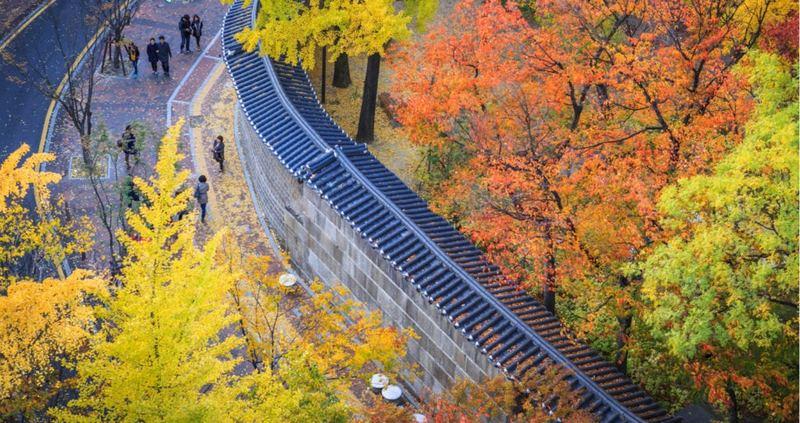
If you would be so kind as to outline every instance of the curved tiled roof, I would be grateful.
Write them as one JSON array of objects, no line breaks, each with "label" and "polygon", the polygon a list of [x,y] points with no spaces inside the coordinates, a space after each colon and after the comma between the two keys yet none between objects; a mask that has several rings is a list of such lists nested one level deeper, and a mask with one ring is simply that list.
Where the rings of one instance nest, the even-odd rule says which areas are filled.
[{"label": "curved tiled roof", "polygon": [[228,10],[223,29],[224,57],[246,117],[263,142],[289,171],[319,193],[340,215],[410,282],[425,298],[486,355],[488,360],[512,379],[518,379],[548,362],[556,363],[570,370],[569,383],[582,397],[581,405],[605,422],[640,421],[664,422],[673,420],[651,397],[588,346],[572,339],[559,321],[531,296],[510,284],[497,267],[487,261],[481,251],[444,219],[429,210],[427,203],[369,153],[365,145],[354,142],[330,117],[319,104],[307,75],[301,68],[246,52],[232,36],[255,21],[257,0],[251,8],[244,8],[239,0]]}]

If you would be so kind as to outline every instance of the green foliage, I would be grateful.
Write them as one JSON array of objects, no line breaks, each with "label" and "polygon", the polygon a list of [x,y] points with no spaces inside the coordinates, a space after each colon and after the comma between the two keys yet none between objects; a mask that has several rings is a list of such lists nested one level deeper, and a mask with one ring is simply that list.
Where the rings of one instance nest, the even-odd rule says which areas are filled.
[{"label": "green foliage", "polygon": [[[445,181],[452,177],[454,172],[466,164],[474,155],[464,148],[462,144],[456,143],[447,143],[442,145],[428,146],[424,149],[423,161],[418,168],[415,176],[420,182],[422,186],[422,195],[426,197],[430,201],[435,201],[435,195],[437,188]],[[457,221],[460,214],[456,205],[448,204],[449,209],[444,209],[439,211],[451,219]]]},{"label": "green foliage", "polygon": [[758,103],[743,142],[718,164],[714,173],[684,179],[664,190],[659,203],[663,225],[677,234],[666,245],[657,248],[644,264],[645,281],[642,290],[651,308],[645,319],[652,326],[653,336],[665,343],[670,355],[687,364],[712,401],[730,401],[722,391],[734,386],[736,390],[760,399],[760,407],[775,416],[796,415],[797,381],[798,213],[798,154],[797,81],[775,56],[754,53],[750,72]]},{"label": "green foliage", "polygon": [[404,10],[406,14],[414,18],[415,28],[418,32],[423,32],[425,29],[427,24],[435,17],[439,4],[438,0],[406,0],[404,3],[405,8]]}]

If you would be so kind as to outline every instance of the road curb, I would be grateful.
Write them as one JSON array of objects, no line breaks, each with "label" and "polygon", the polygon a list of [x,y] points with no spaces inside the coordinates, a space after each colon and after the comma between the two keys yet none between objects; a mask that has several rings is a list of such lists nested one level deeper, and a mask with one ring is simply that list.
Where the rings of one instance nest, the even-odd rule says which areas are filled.
[{"label": "road curb", "polygon": [[[81,72],[85,57],[88,52],[96,48],[101,37],[109,31],[108,26],[103,26],[92,36],[87,44],[78,54],[56,89],[56,95],[61,96],[69,80],[69,74],[73,72]],[[37,152],[42,153],[49,151],[49,148],[53,134],[52,130],[54,126],[60,110],[60,105],[59,101],[52,98],[44,119],[44,123]],[[60,266],[55,266],[60,279],[65,279],[65,277],[71,273],[71,267],[68,259],[66,257]],[[41,208],[42,202],[38,190],[34,186],[34,198],[37,208]],[[138,6],[139,0],[130,0],[125,4],[127,6],[132,3],[134,7]],[[40,171],[46,170],[46,162],[39,166]],[[52,4],[56,0],[52,0],[48,5]],[[90,71],[95,72],[96,68]],[[23,26],[20,31],[25,28]],[[43,10],[38,13],[41,14]]]},{"label": "road curb", "polygon": [[57,0],[48,0],[47,2],[40,5],[29,13],[6,35],[0,40],[0,51],[4,50],[11,41],[15,38],[40,15]]}]

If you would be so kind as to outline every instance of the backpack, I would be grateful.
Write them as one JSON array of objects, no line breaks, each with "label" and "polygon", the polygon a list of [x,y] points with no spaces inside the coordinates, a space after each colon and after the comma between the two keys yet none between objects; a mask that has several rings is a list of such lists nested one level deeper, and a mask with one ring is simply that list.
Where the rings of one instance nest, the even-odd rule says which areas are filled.
[{"label": "backpack", "polygon": [[124,151],[130,154],[135,153],[136,151],[136,138],[134,134],[132,133],[127,134],[124,139],[125,141]]}]

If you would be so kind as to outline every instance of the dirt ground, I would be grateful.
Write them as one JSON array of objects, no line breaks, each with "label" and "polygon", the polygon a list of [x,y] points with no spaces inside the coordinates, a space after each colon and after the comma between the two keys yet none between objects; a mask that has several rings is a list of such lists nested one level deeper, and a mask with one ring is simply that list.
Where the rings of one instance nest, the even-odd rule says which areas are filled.
[{"label": "dirt ground", "polygon": [[[382,108],[378,107],[375,118],[375,141],[367,145],[371,152],[385,165],[396,174],[407,184],[412,187],[417,186],[416,169],[420,162],[420,150],[411,143],[401,128],[392,125],[388,116]],[[333,64],[329,62],[327,69],[326,102],[323,107],[344,130],[352,137],[356,135],[363,88],[363,84],[366,68],[366,56],[350,57],[350,71],[352,83],[349,88],[341,89],[332,86]],[[321,64],[321,57],[317,61],[317,67],[309,73],[318,96],[320,95]],[[389,76],[384,64],[382,64],[379,86],[379,96],[387,90],[389,85]]]},{"label": "dirt ground", "polygon": [[[379,107],[375,119],[375,141],[368,145],[371,152],[386,166],[396,174],[413,189],[418,190],[419,186],[418,171],[422,158],[422,149],[412,144],[401,128],[393,126],[385,110]],[[333,63],[328,63],[327,68],[326,102],[323,106],[339,125],[353,138],[356,134],[366,67],[366,56],[350,57],[351,86],[345,89],[334,88],[331,84],[333,73]],[[437,13],[427,27],[447,18],[459,0],[440,0]],[[383,60],[381,70],[378,92],[379,97],[390,90],[391,70]],[[321,54],[317,55],[316,68],[308,72],[319,97],[321,74]],[[414,37],[422,35],[415,32]]]},{"label": "dirt ground", "polygon": [[0,0],[0,39],[1,39],[30,12],[40,4],[44,2],[44,0],[35,0],[31,1],[27,0]]}]

